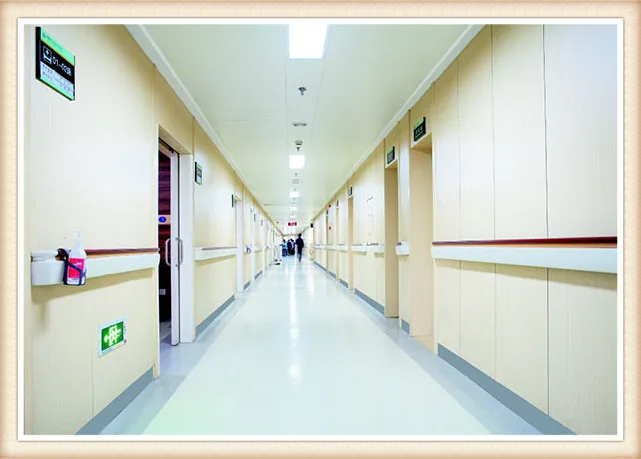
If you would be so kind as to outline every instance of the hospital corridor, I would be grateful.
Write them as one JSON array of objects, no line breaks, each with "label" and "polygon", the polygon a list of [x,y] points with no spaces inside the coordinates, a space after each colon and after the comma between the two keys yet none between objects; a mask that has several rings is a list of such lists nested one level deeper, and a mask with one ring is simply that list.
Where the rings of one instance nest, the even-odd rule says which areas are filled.
[{"label": "hospital corridor", "polygon": [[84,438],[198,436],[277,438],[352,437],[366,438],[614,436],[621,433],[621,206],[620,25],[614,21],[494,24],[442,22],[373,23],[308,19],[285,21],[158,21],[151,23],[57,23],[30,19],[19,26],[23,150],[20,182],[24,206],[21,264],[20,344],[25,366],[20,380],[24,435]]}]

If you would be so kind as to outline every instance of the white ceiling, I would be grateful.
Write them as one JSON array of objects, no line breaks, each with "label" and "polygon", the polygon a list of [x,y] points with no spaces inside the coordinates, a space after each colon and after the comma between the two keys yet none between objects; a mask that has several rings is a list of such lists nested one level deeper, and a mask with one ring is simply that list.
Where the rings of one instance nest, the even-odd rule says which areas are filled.
[{"label": "white ceiling", "polygon": [[[290,190],[296,188],[300,193],[295,214],[300,229],[304,229],[342,183],[352,168],[374,145],[389,124],[466,30],[467,25],[328,25],[324,59],[315,60],[289,60],[288,55],[288,25],[249,25],[146,25],[147,36],[164,56],[166,62],[221,141],[257,199],[273,219],[285,227],[290,214]],[[301,151],[306,157],[306,168],[299,171],[289,170],[288,155],[296,152],[295,140],[303,140]],[[290,126],[295,121],[307,122],[307,127],[297,128]],[[291,184],[296,171],[301,184]],[[305,86],[308,90],[301,97],[298,86]]]}]

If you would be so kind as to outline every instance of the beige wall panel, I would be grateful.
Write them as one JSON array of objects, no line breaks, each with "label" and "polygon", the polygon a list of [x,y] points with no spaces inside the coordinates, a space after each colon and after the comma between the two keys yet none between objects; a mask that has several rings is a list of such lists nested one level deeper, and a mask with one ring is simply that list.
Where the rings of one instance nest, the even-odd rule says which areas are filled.
[{"label": "beige wall panel", "polygon": [[398,263],[399,265],[399,317],[412,325],[412,319],[411,310],[412,306],[411,299],[411,265],[408,257],[399,257]]},{"label": "beige wall panel", "polygon": [[[63,237],[75,229],[82,230],[85,248],[156,247],[157,141],[153,102],[154,69],[124,27],[108,25],[67,26],[49,25],[44,29],[74,54],[84,69],[82,96],[72,103],[34,78],[33,52],[35,27],[27,26],[25,36],[25,136],[25,237],[26,253],[25,331],[26,397],[25,423],[28,434],[73,434],[95,415],[95,408],[107,403],[111,393],[125,388],[157,361],[157,349],[152,349],[157,334],[143,323],[157,327],[157,284],[152,271],[92,280],[92,284],[72,293],[64,286],[30,288],[28,253],[33,250],[50,249],[64,245]],[[98,346],[98,321],[102,314],[113,312],[113,307],[127,317],[132,341],[111,356],[124,370],[111,378],[109,387],[95,381],[95,372],[102,373],[106,361],[93,365]],[[53,170],[62,170],[74,180],[60,180]],[[69,136],[69,126],[73,126],[75,135]],[[105,218],[105,209],[109,209],[109,218]],[[113,67],[123,69],[114,73]]]},{"label": "beige wall panel", "polygon": [[243,285],[244,285],[251,280],[252,276],[251,271],[251,263],[250,254],[244,253],[243,266]]},{"label": "beige wall panel", "polygon": [[492,57],[491,27],[486,25],[458,57],[459,142],[461,239],[494,239],[494,163],[493,140]]},{"label": "beige wall panel", "polygon": [[196,262],[195,276],[195,294],[196,316],[195,325],[197,326],[233,295],[236,293],[236,260],[234,256],[227,258],[217,258],[210,260],[205,260]]},{"label": "beige wall panel", "polygon": [[495,264],[461,262],[461,357],[488,375],[494,378],[496,374],[495,367]]},{"label": "beige wall panel", "polygon": [[214,246],[225,247],[235,245],[236,209],[231,206],[231,197],[234,192],[234,176],[219,152],[200,127],[196,124],[195,133],[195,160],[203,167],[203,184],[194,186],[194,246]]},{"label": "beige wall panel", "polygon": [[[157,70],[154,73],[154,102],[157,121],[181,146],[188,151],[193,153],[193,138],[194,120],[192,115],[175,93],[169,84]],[[178,148],[177,144],[171,147]]]},{"label": "beige wall panel", "polygon": [[[385,258],[383,254],[370,254],[376,274],[375,284],[373,285],[372,290],[376,294],[372,298],[376,300],[380,304],[386,306],[386,279]],[[397,304],[393,310],[394,315],[397,315]],[[396,273],[391,273],[391,275],[397,275],[397,271]]]},{"label": "beige wall panel", "polygon": [[417,151],[412,151],[411,156],[411,222],[410,255],[411,294],[410,301],[412,309],[411,333],[416,336],[433,337],[434,329],[434,266],[431,254],[431,246],[433,239],[433,226],[432,155]]},{"label": "beige wall panel", "polygon": [[460,233],[459,153],[458,148],[459,137],[458,128],[458,97],[457,78],[458,66],[455,60],[434,84],[434,121],[433,146],[435,181],[435,240],[460,240]]},{"label": "beige wall panel", "polygon": [[348,282],[348,259],[347,252],[343,252],[341,251],[339,255],[339,276],[343,281]]},{"label": "beige wall panel", "polygon": [[613,236],[617,233],[617,25],[545,25],[545,62],[548,183],[549,237],[572,237]]},{"label": "beige wall panel", "polygon": [[492,26],[493,46],[492,53],[493,73],[494,111],[495,216],[495,233],[497,239],[516,238],[534,238],[547,237],[546,208],[545,118],[544,108],[543,43],[543,25],[500,25]]},{"label": "beige wall panel", "polygon": [[[95,291],[95,297],[91,300],[92,308],[92,318],[86,325],[92,331],[90,341],[93,352],[94,415],[96,415],[145,372],[154,365],[158,345],[157,330],[159,321],[157,307],[157,279],[153,269],[136,272],[119,274],[110,279],[105,277],[100,291]],[[125,316],[127,331],[127,341],[125,345],[101,357],[98,356],[99,326]],[[134,310],[130,302],[131,298],[144,298],[144,301],[136,301]],[[118,294],[112,296],[106,293],[110,291]],[[119,301],[112,301],[115,296]],[[119,284],[109,284],[115,281]]]},{"label": "beige wall panel", "polygon": [[590,435],[615,434],[617,417],[617,280],[616,275],[549,269],[549,415],[579,434]]},{"label": "beige wall panel", "polygon": [[[99,25],[73,26],[49,25],[44,29],[74,54],[83,67],[82,97],[71,102],[33,77],[35,73],[33,57],[35,27],[28,26],[25,35],[27,51],[25,81],[30,103],[26,108],[27,151],[30,167],[25,170],[25,209],[30,215],[28,250],[57,248],[63,243],[63,237],[75,230],[81,230],[86,248],[139,247],[156,247],[157,143],[155,123],[153,117],[153,68],[124,27]],[[64,171],[65,180],[51,171]],[[114,74],[112,68],[125,69]],[[70,125],[74,134],[70,135]]]},{"label": "beige wall panel", "polygon": [[398,173],[398,241],[409,241],[411,231],[410,227],[411,223],[410,194],[410,160],[409,137],[404,135],[401,142],[397,161]]},{"label": "beige wall panel", "polygon": [[547,270],[542,268],[523,267],[503,265],[496,265],[496,380],[544,412],[548,413],[548,353]]},{"label": "beige wall panel", "polygon": [[435,294],[436,316],[438,321],[437,336],[437,341],[459,356],[461,353],[461,262],[448,260],[436,260],[435,265]]},{"label": "beige wall panel", "polygon": [[[94,336],[96,328],[84,325],[92,323],[92,308],[88,308],[87,304],[95,299],[115,297],[103,295],[101,290],[88,288],[69,296],[68,287],[56,286],[55,287],[37,288],[32,289],[32,302],[29,306],[33,322],[25,325],[32,327],[32,341],[25,344],[25,352],[30,352],[31,370],[31,393],[25,393],[25,399],[31,399],[34,409],[32,422],[33,430],[25,432],[29,434],[74,434],[94,416],[93,397],[93,354],[98,351]],[[76,332],[69,333],[70,328]]]},{"label": "beige wall panel", "polygon": [[362,292],[367,294],[368,286],[367,284],[368,278],[373,277],[370,272],[367,271],[369,263],[368,262],[366,253],[358,252],[354,252],[353,256],[354,266],[354,287]]}]

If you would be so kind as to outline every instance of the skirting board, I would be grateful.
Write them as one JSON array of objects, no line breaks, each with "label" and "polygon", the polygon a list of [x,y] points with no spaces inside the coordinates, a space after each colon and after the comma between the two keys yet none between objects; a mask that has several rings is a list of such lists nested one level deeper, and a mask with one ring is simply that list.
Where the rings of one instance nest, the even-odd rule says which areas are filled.
[{"label": "skirting board", "polygon": [[353,290],[357,296],[358,296],[362,299],[379,312],[384,315],[384,306],[369,297],[357,289]]},{"label": "skirting board", "polygon": [[348,285],[348,283],[342,279],[340,279],[340,282],[344,287],[349,288]]},{"label": "skirting board", "polygon": [[214,311],[196,327],[196,336],[199,336],[218,316],[231,304],[232,304],[235,299],[235,295],[233,295]]},{"label": "skirting board", "polygon": [[244,286],[244,290],[247,290],[251,284],[251,282],[247,282]]},{"label": "skirting board", "polygon": [[256,280],[262,275],[263,271],[261,270],[260,272],[255,275],[254,279]]},{"label": "skirting board", "polygon": [[410,324],[406,321],[401,319],[401,328],[406,332],[409,334],[410,334]]},{"label": "skirting board", "polygon": [[314,261],[314,264],[321,269],[326,271],[326,270],[323,266],[318,263],[319,262]]},{"label": "skirting board", "polygon": [[515,393],[481,371],[442,345],[438,343],[438,356],[447,362],[515,413],[542,433],[548,435],[575,435],[575,433],[534,406]]},{"label": "skirting board", "polygon": [[491,247],[459,246],[432,246],[431,250],[432,258],[439,259],[525,266],[605,273],[617,274],[617,248],[556,248],[542,247],[538,248],[508,247],[495,246]]},{"label": "skirting board", "polygon": [[146,372],[130,385],[119,395],[75,434],[79,435],[98,435],[103,430],[153,381],[153,368],[149,368]]},{"label": "skirting board", "polygon": [[328,275],[333,278],[336,279],[336,274],[331,272],[332,271],[328,271]]}]

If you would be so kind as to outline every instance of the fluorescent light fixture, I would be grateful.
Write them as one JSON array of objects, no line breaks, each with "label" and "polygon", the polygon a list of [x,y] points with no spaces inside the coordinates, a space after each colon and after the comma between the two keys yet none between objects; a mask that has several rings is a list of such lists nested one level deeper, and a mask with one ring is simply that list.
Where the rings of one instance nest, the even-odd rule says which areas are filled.
[{"label": "fluorescent light fixture", "polygon": [[327,24],[304,21],[305,22],[294,23],[289,25],[289,59],[319,59],[323,57],[327,28]]},{"label": "fluorescent light fixture", "polygon": [[291,215],[293,216],[290,216],[290,218],[292,221],[295,220],[296,216],[295,218],[295,215]]},{"label": "fluorescent light fixture", "polygon": [[291,207],[290,208],[291,211],[296,211],[297,209],[297,207],[295,206],[293,206]]},{"label": "fluorescent light fixture", "polygon": [[290,197],[294,198],[298,198],[300,195],[298,191],[293,191],[291,192],[290,193]]},{"label": "fluorescent light fixture", "polygon": [[303,155],[290,155],[289,158],[289,165],[290,169],[303,169],[305,166],[305,156]]}]

